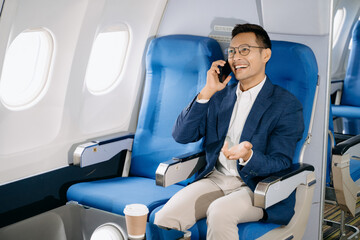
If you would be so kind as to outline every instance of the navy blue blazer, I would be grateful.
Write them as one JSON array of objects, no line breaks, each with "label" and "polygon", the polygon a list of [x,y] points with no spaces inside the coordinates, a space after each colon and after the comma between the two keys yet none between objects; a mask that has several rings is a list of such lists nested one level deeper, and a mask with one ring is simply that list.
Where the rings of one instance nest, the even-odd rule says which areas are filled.
[{"label": "navy blue blazer", "polygon": [[[237,165],[239,174],[245,183],[254,191],[258,182],[276,172],[289,168],[291,165],[297,142],[301,139],[304,129],[302,106],[296,97],[286,90],[278,86],[272,84],[270,80],[267,78],[252,107],[245,123],[241,137],[239,142],[246,141],[252,142],[253,148],[253,155],[250,161],[244,166]],[[236,101],[236,91],[237,83],[226,87],[212,96],[208,103],[202,104],[196,102],[196,98],[182,111],[177,120],[173,129],[173,136],[176,141],[180,143],[187,143],[197,141],[204,137],[204,146],[206,154],[206,165],[204,169],[198,173],[197,179],[203,178],[213,171],[226,136],[228,129],[234,105]],[[290,220],[294,213],[295,197],[295,190],[288,198],[266,209],[266,214],[262,221],[286,225]]]}]

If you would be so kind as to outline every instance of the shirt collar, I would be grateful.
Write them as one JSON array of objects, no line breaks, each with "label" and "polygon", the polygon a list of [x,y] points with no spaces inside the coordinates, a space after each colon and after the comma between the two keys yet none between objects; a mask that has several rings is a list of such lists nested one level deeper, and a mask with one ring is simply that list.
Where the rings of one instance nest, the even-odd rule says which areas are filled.
[{"label": "shirt collar", "polygon": [[[267,77],[265,75],[265,77],[260,83],[253,87],[248,90],[247,90],[252,98],[253,99],[255,99],[262,88],[264,84]],[[240,82],[239,80],[236,91],[237,98],[239,98],[243,92],[242,90],[241,92],[240,86]]]}]

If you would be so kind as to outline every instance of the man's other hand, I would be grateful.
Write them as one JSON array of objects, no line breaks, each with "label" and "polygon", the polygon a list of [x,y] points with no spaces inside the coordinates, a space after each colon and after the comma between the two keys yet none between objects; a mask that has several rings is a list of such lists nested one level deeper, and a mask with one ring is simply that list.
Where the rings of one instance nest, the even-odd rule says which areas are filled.
[{"label": "man's other hand", "polygon": [[221,150],[227,159],[232,160],[237,160],[241,158],[246,162],[250,157],[252,153],[252,147],[253,147],[251,143],[247,141],[242,142],[239,144],[232,146],[229,150],[228,145],[229,145],[227,141],[225,141],[224,145]]}]

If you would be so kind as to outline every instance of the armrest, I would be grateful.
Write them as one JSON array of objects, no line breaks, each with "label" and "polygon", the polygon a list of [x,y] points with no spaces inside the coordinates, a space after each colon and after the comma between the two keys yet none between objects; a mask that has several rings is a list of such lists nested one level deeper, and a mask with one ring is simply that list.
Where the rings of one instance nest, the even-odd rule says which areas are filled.
[{"label": "armrest", "polygon": [[355,118],[360,118],[360,109],[359,107],[344,105],[333,105],[331,106],[332,114],[335,117]]},{"label": "armrest", "polygon": [[316,183],[316,179],[308,176],[310,173],[314,172],[314,167],[311,165],[303,163],[296,163],[298,164],[293,164],[290,168],[283,171],[278,172],[271,176],[258,183],[254,193],[254,205],[265,209],[285,199],[301,184],[310,186]]},{"label": "armrest", "polygon": [[356,135],[346,140],[341,142],[334,147],[332,151],[334,155],[343,155],[347,153],[351,154],[353,156],[360,156],[360,135]]},{"label": "armrest", "polygon": [[203,167],[204,167],[206,163],[205,156],[205,152],[204,151],[200,152],[191,152],[177,157],[171,158],[173,159],[167,161],[160,164],[159,165],[156,171],[156,185],[166,187],[184,180],[189,178]]},{"label": "armrest", "polygon": [[109,160],[114,156],[123,150],[131,150],[134,137],[134,133],[124,132],[114,134],[107,136],[95,139],[89,142],[81,144],[82,145],[77,146],[73,154],[73,164],[81,167],[85,167],[91,165]]},{"label": "armrest", "polygon": [[[336,144],[340,144],[339,143],[349,139],[355,136],[353,135],[340,133],[336,133],[336,132],[332,135],[334,135],[334,137]],[[333,145],[332,149],[334,147]]]},{"label": "armrest", "polygon": [[348,212],[355,216],[356,212],[356,207],[357,199],[360,195],[360,186],[351,178],[350,171],[350,159],[355,160],[360,160],[360,135],[356,135],[338,144],[333,148],[332,152],[333,152],[331,169],[332,173],[333,186],[335,191],[336,199],[339,206],[343,211]]}]

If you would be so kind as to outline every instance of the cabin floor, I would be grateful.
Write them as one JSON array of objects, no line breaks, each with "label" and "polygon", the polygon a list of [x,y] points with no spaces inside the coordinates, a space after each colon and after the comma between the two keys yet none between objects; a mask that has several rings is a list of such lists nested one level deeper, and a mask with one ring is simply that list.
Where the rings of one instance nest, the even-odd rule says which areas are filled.
[{"label": "cabin floor", "polygon": [[[341,217],[341,212],[339,206],[333,204],[327,203],[325,203],[324,210],[324,218],[330,220],[334,221],[339,222]],[[340,231],[339,228],[327,226],[325,223],[323,226],[323,239],[326,240],[332,240],[339,239],[340,235]],[[354,219],[351,215],[347,214],[345,216],[345,223],[354,226],[358,228],[360,228],[360,214],[358,214]],[[347,232],[346,237],[349,238],[355,232]],[[359,208],[360,206],[360,200],[358,200],[357,204],[357,208]],[[359,236],[355,237],[351,239],[359,239]]]}]

